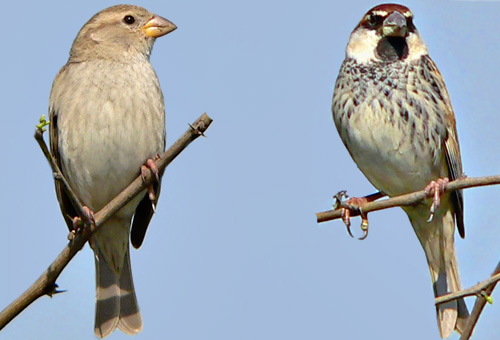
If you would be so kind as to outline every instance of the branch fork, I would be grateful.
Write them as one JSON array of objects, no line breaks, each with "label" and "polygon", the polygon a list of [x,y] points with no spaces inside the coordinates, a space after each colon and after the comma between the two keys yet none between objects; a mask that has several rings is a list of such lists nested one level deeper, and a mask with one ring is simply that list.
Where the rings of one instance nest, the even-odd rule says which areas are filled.
[{"label": "branch fork", "polygon": [[[465,340],[469,339],[486,303],[492,303],[491,295],[496,285],[500,279],[500,262],[499,262],[490,278],[468,289],[435,298],[435,306],[463,297],[472,296],[477,296],[473,310],[461,335],[460,340]],[[366,215],[370,212],[396,207],[408,206],[417,204],[436,195],[435,188],[426,188],[420,191],[378,201],[368,202],[359,207],[354,206],[350,213],[350,217],[362,215],[362,229],[365,222]],[[437,183],[447,191],[451,191],[476,187],[500,184],[500,175],[492,176],[472,178],[462,176],[458,179],[448,183]],[[335,202],[332,210],[316,213],[317,223],[321,223],[338,219],[345,218],[344,210],[350,206],[341,200],[347,196],[345,191],[341,191],[334,196]],[[372,195],[365,197],[374,197]]]}]

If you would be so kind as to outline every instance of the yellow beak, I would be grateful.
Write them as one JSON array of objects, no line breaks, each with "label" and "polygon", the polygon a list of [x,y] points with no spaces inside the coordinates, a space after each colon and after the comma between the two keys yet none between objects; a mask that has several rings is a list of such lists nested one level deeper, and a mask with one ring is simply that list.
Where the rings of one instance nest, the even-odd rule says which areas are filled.
[{"label": "yellow beak", "polygon": [[160,37],[169,33],[175,30],[177,26],[168,20],[162,17],[156,15],[148,21],[146,23],[142,28],[142,29],[147,36],[155,38]]}]

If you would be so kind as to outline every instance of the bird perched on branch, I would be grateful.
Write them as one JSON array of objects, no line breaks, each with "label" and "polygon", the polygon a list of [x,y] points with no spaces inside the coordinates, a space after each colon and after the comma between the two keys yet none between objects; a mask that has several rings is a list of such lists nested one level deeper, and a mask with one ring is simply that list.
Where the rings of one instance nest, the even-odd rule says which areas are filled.
[{"label": "bird perched on branch", "polygon": [[[95,333],[98,337],[108,336],[116,327],[128,334],[136,334],[142,330],[143,325],[135,294],[130,265],[129,246],[129,234],[134,247],[138,248],[142,243],[159,195],[159,180],[161,176],[152,159],[165,150],[165,122],[164,101],[159,82],[149,59],[155,39],[177,29],[173,23],[138,6],[118,5],[106,9],[96,14],[82,27],[73,43],[68,62],[57,75],[52,86],[49,102],[51,150],[62,172],[88,212],[87,218],[91,219],[93,212],[101,209],[137,177],[145,165],[151,169],[158,179],[148,196],[145,192],[139,195],[108,220],[89,240],[95,255],[96,275],[96,300]],[[56,192],[63,215],[69,227],[73,229],[78,214],[65,192],[56,179]]]},{"label": "bird perched on branch", "polygon": [[[455,223],[460,234],[464,238],[463,200],[462,191],[444,192],[447,181],[462,177],[462,165],[454,115],[448,94],[441,75],[428,53],[427,49],[414,24],[412,12],[407,7],[396,4],[382,4],[373,8],[366,13],[351,34],[346,50],[346,57],[341,67],[334,89],[332,108],[334,121],[340,137],[359,168],[371,183],[385,195],[395,196],[424,189],[434,193],[435,198],[415,206],[403,207],[425,252],[436,297],[461,290],[454,246]],[[437,306],[438,326],[442,337],[446,339],[454,329],[460,332],[469,314],[462,298]]]}]

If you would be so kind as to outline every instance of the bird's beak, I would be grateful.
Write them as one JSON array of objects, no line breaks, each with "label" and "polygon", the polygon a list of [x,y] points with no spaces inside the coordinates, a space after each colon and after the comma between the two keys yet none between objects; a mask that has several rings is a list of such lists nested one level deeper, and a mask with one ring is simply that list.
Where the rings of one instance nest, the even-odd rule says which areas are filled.
[{"label": "bird's beak", "polygon": [[150,20],[146,22],[142,29],[147,36],[155,38],[160,37],[169,33],[175,30],[177,26],[168,20],[162,17],[154,15]]},{"label": "bird's beak", "polygon": [[408,30],[406,18],[399,12],[395,11],[388,16],[383,22],[382,31],[383,36],[388,37],[406,37]]}]

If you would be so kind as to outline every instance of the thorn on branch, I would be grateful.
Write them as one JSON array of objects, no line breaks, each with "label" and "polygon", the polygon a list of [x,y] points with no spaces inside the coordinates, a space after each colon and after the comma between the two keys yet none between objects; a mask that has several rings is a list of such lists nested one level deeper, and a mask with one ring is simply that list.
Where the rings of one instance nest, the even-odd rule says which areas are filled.
[{"label": "thorn on branch", "polygon": [[197,134],[201,136],[206,137],[206,135],[204,135],[204,132],[205,130],[203,122],[198,122],[194,124],[197,126],[191,125],[193,124],[188,124],[191,129]]},{"label": "thorn on branch", "polygon": [[67,290],[60,290],[56,288],[60,287],[55,283],[54,284],[48,287],[47,290],[46,295],[47,295],[52,298],[54,295],[67,292]]},{"label": "thorn on branch", "polygon": [[197,135],[205,137],[204,132],[205,132],[212,121],[210,117],[205,113],[192,124],[188,124],[189,126]]}]

